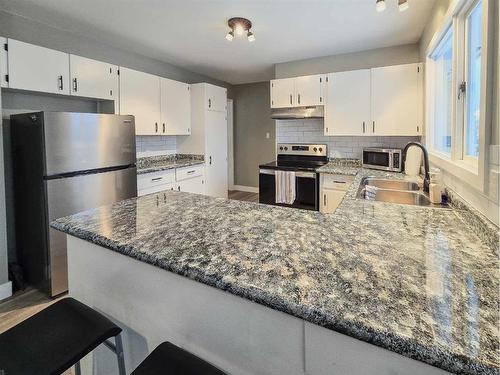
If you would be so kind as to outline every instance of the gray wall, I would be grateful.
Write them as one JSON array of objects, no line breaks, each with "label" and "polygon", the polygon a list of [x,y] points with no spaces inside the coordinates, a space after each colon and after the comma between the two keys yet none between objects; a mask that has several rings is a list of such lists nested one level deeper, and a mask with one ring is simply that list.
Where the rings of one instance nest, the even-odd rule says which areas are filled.
[{"label": "gray wall", "polygon": [[[6,210],[5,189],[4,179],[0,179],[0,286],[8,281],[8,271],[7,267],[8,263],[7,230]],[[4,175],[3,148],[3,142],[0,141],[0,175]],[[3,123],[0,115],[0,140],[3,139]],[[0,107],[1,109],[2,102],[1,95],[0,98]]]},{"label": "gray wall", "polygon": [[[256,83],[237,85],[233,86],[234,103],[234,173],[235,185],[240,185],[258,187],[258,168],[259,164],[269,162],[275,159],[275,125],[270,116],[270,97],[269,82]],[[268,140],[266,137],[266,132],[271,136]]]},{"label": "gray wall", "polygon": [[419,62],[419,44],[409,44],[398,46],[375,49],[352,53],[321,57],[303,60],[281,63],[275,65],[275,78],[284,78],[304,75],[324,73],[352,70],[402,64]]},{"label": "gray wall", "polygon": [[447,11],[452,0],[437,0],[431,12],[430,17],[425,27],[419,43],[419,52],[421,61],[425,62],[426,56],[426,50],[434,35],[436,31],[440,28]]}]

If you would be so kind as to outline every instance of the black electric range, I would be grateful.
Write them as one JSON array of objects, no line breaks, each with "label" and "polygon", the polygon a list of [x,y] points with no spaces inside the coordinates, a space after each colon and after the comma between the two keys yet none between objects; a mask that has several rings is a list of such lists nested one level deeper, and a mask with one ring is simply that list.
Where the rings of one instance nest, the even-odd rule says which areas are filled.
[{"label": "black electric range", "polygon": [[[290,207],[312,210],[319,210],[319,178],[315,170],[328,162],[327,150],[327,146],[323,144],[277,144],[277,160],[266,164],[259,165],[259,202],[267,204]],[[292,204],[276,203],[276,170],[295,172],[295,200]]]}]

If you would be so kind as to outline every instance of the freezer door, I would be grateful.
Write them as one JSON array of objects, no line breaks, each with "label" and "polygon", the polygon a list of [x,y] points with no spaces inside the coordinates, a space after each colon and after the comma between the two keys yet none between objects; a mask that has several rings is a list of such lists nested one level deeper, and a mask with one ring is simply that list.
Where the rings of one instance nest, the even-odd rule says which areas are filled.
[{"label": "freezer door", "polygon": [[[137,196],[136,178],[137,174],[136,167],[129,168],[106,172],[76,176],[67,178],[45,180],[47,196],[49,222],[55,219],[129,198]],[[67,266],[66,235],[49,227],[49,261],[50,293],[54,296],[67,291]]]},{"label": "freezer door", "polygon": [[135,164],[136,160],[136,151],[134,117],[130,116],[99,114],[52,112],[44,112],[44,138],[46,165],[45,175],[50,176],[64,173]]}]

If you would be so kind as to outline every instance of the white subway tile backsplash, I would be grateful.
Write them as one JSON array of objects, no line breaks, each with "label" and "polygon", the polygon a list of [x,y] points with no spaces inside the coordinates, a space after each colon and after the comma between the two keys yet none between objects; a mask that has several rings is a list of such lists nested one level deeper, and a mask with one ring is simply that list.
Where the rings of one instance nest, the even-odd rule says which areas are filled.
[{"label": "white subway tile backsplash", "polygon": [[349,158],[356,158],[361,159],[362,155],[362,149],[369,147],[381,147],[402,148],[410,141],[418,141],[421,137],[384,137],[376,136],[372,137],[340,136],[324,136],[323,119],[307,119],[305,120],[276,120],[276,137],[277,143],[289,143],[298,142],[327,144],[330,157]]},{"label": "white subway tile backsplash", "polygon": [[174,154],[176,153],[176,136],[136,136],[136,149],[137,157],[142,157],[163,155]]}]

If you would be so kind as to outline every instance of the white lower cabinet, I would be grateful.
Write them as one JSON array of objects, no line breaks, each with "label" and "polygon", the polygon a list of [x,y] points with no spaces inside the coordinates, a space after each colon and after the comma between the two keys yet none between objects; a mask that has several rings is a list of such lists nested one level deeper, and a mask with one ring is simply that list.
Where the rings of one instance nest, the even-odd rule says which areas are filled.
[{"label": "white lower cabinet", "polygon": [[155,193],[166,190],[174,190],[191,193],[200,194],[205,194],[204,171],[204,165],[195,165],[197,166],[185,167],[163,171],[142,174],[138,175],[137,181],[138,189],[138,196],[141,196]]},{"label": "white lower cabinet", "polygon": [[333,213],[341,203],[354,178],[353,176],[326,174],[321,174],[320,181],[320,213]]}]

